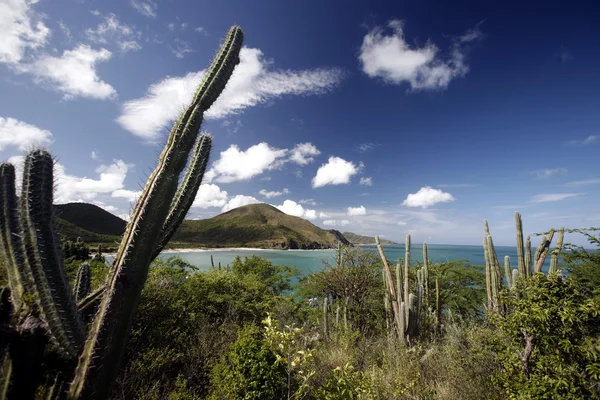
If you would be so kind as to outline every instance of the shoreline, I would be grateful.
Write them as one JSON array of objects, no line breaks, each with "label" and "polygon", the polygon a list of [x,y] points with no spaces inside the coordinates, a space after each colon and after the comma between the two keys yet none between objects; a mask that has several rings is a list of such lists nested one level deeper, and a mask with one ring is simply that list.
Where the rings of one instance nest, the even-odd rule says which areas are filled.
[{"label": "shoreline", "polygon": [[[229,251],[242,252],[256,252],[283,251],[287,252],[302,251],[310,251],[314,252],[321,251],[333,251],[337,249],[275,249],[253,248],[239,248],[179,248],[163,250],[160,254],[194,253],[217,252],[225,252]],[[116,256],[116,252],[111,253],[103,253],[103,255],[112,257]]]}]

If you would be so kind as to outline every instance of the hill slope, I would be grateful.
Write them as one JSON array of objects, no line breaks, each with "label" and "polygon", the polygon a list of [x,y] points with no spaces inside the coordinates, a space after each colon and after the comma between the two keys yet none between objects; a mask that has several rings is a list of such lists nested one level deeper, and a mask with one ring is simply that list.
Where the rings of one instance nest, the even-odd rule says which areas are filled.
[{"label": "hill slope", "polygon": [[85,242],[90,243],[110,243],[118,241],[124,231],[126,226],[126,222],[120,218],[95,205],[84,203],[69,203],[67,204],[54,205],[54,211],[57,218],[57,228],[60,235],[70,240],[75,240],[79,238]]},{"label": "hill slope", "polygon": [[338,241],[350,244],[339,232],[324,230],[301,218],[288,215],[274,207],[267,204],[254,204],[240,207],[209,219],[201,220],[186,220],[172,238],[172,242],[187,243],[193,243],[199,246],[214,247],[249,247],[283,249],[320,249],[337,247]]},{"label": "hill slope", "polygon": [[[361,235],[350,232],[344,232],[343,235],[347,240],[353,244],[375,244],[375,237]],[[380,239],[381,244],[385,245],[396,244],[390,240]]]}]

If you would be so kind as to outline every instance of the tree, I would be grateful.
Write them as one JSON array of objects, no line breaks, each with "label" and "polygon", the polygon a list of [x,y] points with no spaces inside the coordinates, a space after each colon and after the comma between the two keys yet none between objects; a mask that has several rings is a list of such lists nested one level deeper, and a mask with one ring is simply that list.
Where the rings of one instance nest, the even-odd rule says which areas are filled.
[{"label": "tree", "polygon": [[570,244],[566,245],[570,252],[565,253],[562,259],[563,263],[571,278],[580,285],[583,292],[589,296],[596,295],[600,295],[600,236],[595,236],[594,233],[600,231],[600,228],[589,228],[587,229],[577,229],[569,230],[570,233],[578,233],[583,234],[591,245],[597,247],[596,251],[590,252],[581,246],[577,246]]}]

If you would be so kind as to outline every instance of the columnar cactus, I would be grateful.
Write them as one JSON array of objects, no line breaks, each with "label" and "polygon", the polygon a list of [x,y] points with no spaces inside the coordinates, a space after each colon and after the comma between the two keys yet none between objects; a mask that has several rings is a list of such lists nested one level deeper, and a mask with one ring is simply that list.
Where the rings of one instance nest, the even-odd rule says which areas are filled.
[{"label": "columnar cactus", "polygon": [[517,235],[517,253],[518,269],[520,273],[524,276],[526,276],[526,267],[525,258],[524,243],[523,234],[522,221],[521,216],[519,212],[515,212],[515,219]]},{"label": "columnar cactus", "polygon": [[558,260],[560,252],[562,249],[564,238],[564,228],[561,228],[555,249],[552,251],[551,258],[551,262],[549,270],[549,273],[554,273],[558,272]]},{"label": "columnar cactus", "polygon": [[[49,153],[43,150],[35,150],[25,158],[21,202],[17,208],[14,166],[5,163],[0,165],[0,247],[6,263],[10,282],[12,306],[16,306],[15,315],[10,322],[18,324],[17,329],[3,325],[2,334],[8,331],[18,339],[10,339],[12,363],[12,381],[8,399],[33,399],[36,389],[31,368],[42,368],[45,340],[47,336],[61,356],[72,363],[77,362],[76,370],[60,371],[60,382],[73,380],[70,385],[58,385],[69,389],[68,399],[108,399],[124,351],[132,322],[148,272],[151,261],[159,254],[183,220],[199,189],[209,157],[212,139],[206,135],[198,136],[204,114],[221,94],[238,63],[243,37],[241,29],[235,25],[229,31],[225,40],[198,88],[191,103],[174,124],[158,162],[134,208],[114,261],[114,272],[105,290],[99,290],[80,302],[79,312],[76,301],[87,291],[85,266],[79,271],[75,297],[67,280],[58,239],[55,233],[52,209],[53,177],[53,161]],[[96,316],[86,334],[81,315],[101,298]],[[191,152],[192,158],[180,184],[180,175],[186,167]],[[22,368],[29,361],[30,369]],[[33,298],[31,305],[24,300]],[[0,375],[5,376],[7,371],[3,370]]]},{"label": "columnar cactus", "polygon": [[85,262],[80,265],[80,266],[77,272],[74,288],[75,299],[78,303],[87,297],[90,291],[91,285],[91,273],[89,263]]},{"label": "columnar cactus", "polygon": [[384,267],[385,275],[387,280],[389,293],[390,293],[390,300],[392,304],[392,308],[394,312],[394,317],[396,324],[396,328],[399,336],[404,340],[404,321],[400,317],[399,302],[396,290],[395,291],[394,284],[392,274],[386,257],[384,253],[378,235],[375,238],[378,251],[383,263]]},{"label": "columnar cactus", "polygon": [[510,288],[514,285],[512,277],[512,271],[511,267],[510,258],[509,256],[505,256],[504,260],[505,274],[507,285]]},{"label": "columnar cactus", "polygon": [[530,236],[527,236],[526,240],[526,244],[525,265],[525,277],[529,277],[533,275],[532,253],[531,250],[531,240]]}]

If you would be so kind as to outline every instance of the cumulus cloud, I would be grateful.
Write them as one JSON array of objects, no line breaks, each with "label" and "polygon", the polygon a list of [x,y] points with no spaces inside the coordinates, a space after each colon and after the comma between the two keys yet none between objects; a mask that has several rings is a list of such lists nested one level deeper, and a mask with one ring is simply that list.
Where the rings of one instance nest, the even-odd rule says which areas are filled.
[{"label": "cumulus cloud", "polygon": [[261,189],[259,192],[261,195],[269,199],[272,198],[280,196],[284,194],[289,194],[290,192],[291,191],[287,188],[285,188],[281,191],[266,191],[265,189]]},{"label": "cumulus cloud", "polygon": [[227,203],[228,197],[228,193],[225,191],[220,189],[217,185],[213,184],[201,184],[195,199],[193,203],[192,207],[200,208],[219,207],[224,207]]},{"label": "cumulus cloud", "polygon": [[302,199],[298,202],[301,204],[307,204],[312,206],[316,206],[317,204],[315,200],[313,199]]},{"label": "cumulus cloud", "polygon": [[330,226],[337,226],[341,227],[345,226],[349,224],[349,221],[347,220],[324,220],[323,223],[323,225]]},{"label": "cumulus cloud", "polygon": [[327,163],[321,165],[312,181],[312,187],[316,188],[328,185],[346,184],[350,182],[350,178],[359,172],[359,168],[353,162],[347,161],[341,158],[332,156],[329,159]]},{"label": "cumulus cloud", "polygon": [[372,178],[370,177],[361,177],[360,180],[360,185],[368,186],[372,186]]},{"label": "cumulus cloud", "polygon": [[13,118],[6,118],[0,117],[0,151],[2,151],[8,147],[13,146],[23,151],[29,149],[33,146],[51,144],[53,135],[50,131],[46,130]]},{"label": "cumulus cloud", "polygon": [[[308,95],[325,93],[338,85],[343,77],[341,70],[332,68],[294,71],[290,70],[273,71],[269,69],[271,62],[264,59],[262,51],[258,49],[243,47],[240,54],[240,62],[222,94],[204,116],[208,119],[218,119],[239,113],[248,108],[287,95]],[[123,128],[144,139],[155,139],[160,136],[161,130],[178,117],[184,107],[190,102],[197,87],[205,74],[205,70],[197,72],[191,72],[184,76],[176,77],[168,77],[150,86],[144,97],[125,102],[117,121]]]},{"label": "cumulus cloud", "polygon": [[295,202],[291,200],[285,200],[282,205],[274,206],[283,212],[289,215],[295,216],[309,220],[317,219],[317,214],[315,210],[308,209],[304,209],[302,205]]},{"label": "cumulus cloud", "polygon": [[554,193],[552,194],[542,194],[536,195],[532,198],[531,202],[554,202],[563,200],[569,198],[581,196],[585,194],[586,193]]},{"label": "cumulus cloud", "polygon": [[39,1],[37,0],[12,0],[0,2],[0,30],[2,37],[0,41],[0,63],[17,64],[24,58],[27,50],[35,50],[45,45],[51,33],[50,29],[44,24],[41,17],[32,7]]},{"label": "cumulus cloud", "polygon": [[258,204],[262,202],[252,196],[240,195],[236,195],[229,200],[222,208],[222,212],[226,212],[239,207],[250,204]]},{"label": "cumulus cloud", "polygon": [[287,154],[287,150],[274,148],[263,142],[256,145],[252,146],[245,151],[240,150],[237,145],[232,145],[226,150],[220,153],[220,158],[212,164],[211,173],[209,177],[214,174],[216,182],[230,182],[243,180],[247,180],[262,173],[266,170],[276,168],[280,165],[278,161]]},{"label": "cumulus cloud", "polygon": [[350,216],[359,216],[366,215],[367,211],[365,207],[361,205],[360,207],[348,207],[347,210],[347,215]]},{"label": "cumulus cloud", "polygon": [[42,56],[30,64],[21,66],[21,71],[31,73],[37,81],[41,82],[64,94],[65,99],[71,99],[77,97],[85,97],[97,99],[108,99],[116,96],[116,90],[109,84],[100,79],[96,70],[96,64],[110,59],[112,53],[106,49],[94,50],[88,45],[81,44],[71,50],[65,50],[62,55],[58,57],[47,55]]},{"label": "cumulus cloud", "polygon": [[376,27],[364,37],[359,56],[363,71],[371,78],[380,78],[389,83],[394,84],[408,83],[413,90],[434,90],[445,89],[452,80],[464,76],[468,71],[468,66],[465,62],[465,44],[479,39],[483,37],[477,27],[471,30],[455,40],[451,48],[449,57],[445,60],[440,54],[439,48],[429,40],[423,47],[411,46],[405,39],[403,22],[399,20],[391,20],[388,25],[392,32],[387,35],[382,27]]},{"label": "cumulus cloud", "polygon": [[326,219],[331,217],[327,214],[322,212],[319,213],[319,218],[322,219]]},{"label": "cumulus cloud", "polygon": [[128,200],[129,202],[133,202],[137,201],[138,198],[142,192],[141,190],[137,191],[135,191],[124,189],[119,189],[112,192],[111,196],[117,198],[124,198]]},{"label": "cumulus cloud", "polygon": [[442,202],[448,202],[456,200],[450,193],[446,193],[439,189],[434,189],[429,186],[427,186],[420,189],[417,193],[409,194],[405,200],[403,201],[402,205],[410,207],[419,207],[426,208]]},{"label": "cumulus cloud", "polygon": [[305,165],[313,161],[314,161],[314,156],[318,156],[321,152],[311,143],[300,143],[293,148],[290,153],[290,160],[295,163],[301,165]]},{"label": "cumulus cloud", "polygon": [[[113,194],[111,193],[123,194],[124,183],[128,170],[134,166],[133,164],[128,164],[121,160],[113,160],[113,164],[100,166],[94,171],[99,175],[97,179],[76,176],[68,174],[65,167],[61,164],[55,161],[54,168],[54,177],[56,188],[54,195],[54,202],[59,204],[71,202],[90,201],[96,198],[98,194]],[[22,172],[24,157],[22,156],[10,157],[9,162],[15,165],[18,175],[22,177]],[[117,195],[116,197],[126,197]]]}]

